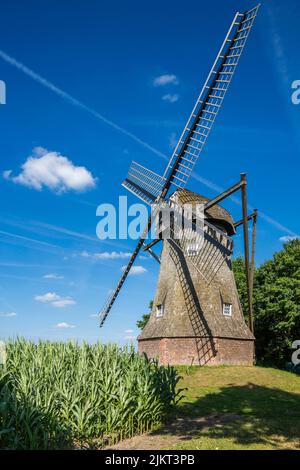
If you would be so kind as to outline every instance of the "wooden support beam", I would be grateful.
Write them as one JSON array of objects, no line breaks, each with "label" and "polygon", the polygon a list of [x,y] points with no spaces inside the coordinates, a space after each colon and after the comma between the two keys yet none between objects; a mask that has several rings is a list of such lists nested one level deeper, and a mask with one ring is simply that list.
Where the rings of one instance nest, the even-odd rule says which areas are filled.
[{"label": "wooden support beam", "polygon": [[241,188],[243,184],[241,180],[240,182],[234,185],[217,196],[213,199],[207,202],[204,206],[204,210],[207,210],[215,205],[219,203],[226,198],[232,194],[240,189],[242,189]]},{"label": "wooden support beam", "polygon": [[250,275],[250,279],[252,306],[253,304],[253,283],[254,279],[255,263],[255,259],[256,239],[256,233],[257,217],[258,213],[257,209],[255,209],[252,215],[253,215],[252,220],[253,220],[252,229],[252,239],[251,258]]},{"label": "wooden support beam", "polygon": [[[256,208],[255,211],[252,213],[247,217],[247,221],[248,221],[252,220],[255,216],[255,212],[256,210],[256,214],[257,212]],[[243,224],[243,219],[239,220],[239,221],[234,223],[234,227],[237,228]]]},{"label": "wooden support beam", "polygon": [[246,178],[246,174],[242,172],[241,177],[242,201],[243,222],[244,244],[245,267],[246,273],[247,293],[248,305],[249,327],[252,333],[254,332],[253,317],[252,299],[251,290],[251,277],[250,273],[249,252],[249,247],[248,224],[247,201],[246,184],[247,186]]}]

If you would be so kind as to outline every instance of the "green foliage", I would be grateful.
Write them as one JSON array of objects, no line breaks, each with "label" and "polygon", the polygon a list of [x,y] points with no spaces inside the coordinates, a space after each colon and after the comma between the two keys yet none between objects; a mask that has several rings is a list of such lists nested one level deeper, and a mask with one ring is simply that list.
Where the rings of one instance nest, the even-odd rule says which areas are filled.
[{"label": "green foliage", "polygon": [[245,269],[245,264],[244,259],[240,254],[237,258],[232,261],[232,267],[235,277],[237,288],[239,295],[239,297],[246,322],[248,323],[248,308],[247,289]]},{"label": "green foliage", "polygon": [[143,314],[141,319],[136,322],[136,324],[139,329],[143,330],[148,322],[150,317],[150,313],[146,313],[148,314]]},{"label": "green foliage", "polygon": [[257,353],[258,357],[262,362],[282,366],[290,359],[292,351],[292,342],[297,339],[300,339],[300,240],[294,240],[284,245],[283,251],[274,254],[273,258],[260,266],[256,273],[255,280],[255,294],[254,301],[255,323],[255,334],[257,338]]},{"label": "green foliage", "polygon": [[[291,358],[293,341],[300,338],[300,240],[294,240],[284,245],[283,250],[274,254],[273,258],[267,261],[255,270],[253,299],[254,315],[254,322],[256,341],[256,352],[258,361],[283,367]],[[247,312],[246,280],[243,259],[239,256],[233,263],[233,268],[242,305],[245,313]]]},{"label": "green foliage", "polygon": [[86,444],[101,446],[152,428],[161,423],[171,406],[177,403],[181,397],[181,391],[176,389],[179,378],[174,368],[160,366],[154,361],[149,361],[146,356],[139,356],[132,347],[120,349],[117,345],[86,344],[41,342],[37,344],[21,339],[7,343],[7,357],[5,365],[0,370],[0,448],[39,449],[60,448]]},{"label": "green foliage", "polygon": [[153,300],[151,300],[149,304],[149,313],[143,315],[141,319],[136,322],[137,327],[142,330],[144,329],[149,320],[151,313],[153,305]]}]

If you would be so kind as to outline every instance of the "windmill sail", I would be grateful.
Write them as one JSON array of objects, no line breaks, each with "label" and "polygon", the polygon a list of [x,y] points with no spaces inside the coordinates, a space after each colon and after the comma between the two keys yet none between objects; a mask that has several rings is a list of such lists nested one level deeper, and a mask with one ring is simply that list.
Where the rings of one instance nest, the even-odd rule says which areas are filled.
[{"label": "windmill sail", "polygon": [[116,287],[110,294],[107,300],[100,313],[99,312],[100,327],[102,327],[107,316],[112,307],[113,304],[116,299],[121,288],[128,275],[131,268],[139,252],[143,245],[151,226],[151,218],[149,218],[148,223],[144,231],[142,236],[139,240],[133,253],[132,254],[130,259],[120,278],[118,283]]},{"label": "windmill sail", "polygon": [[152,204],[160,195],[165,182],[165,179],[161,176],[133,161],[130,167],[127,178],[125,180],[122,184],[127,189],[148,204]]},{"label": "windmill sail", "polygon": [[171,185],[184,188],[190,176],[209,135],[221,107],[247,41],[260,5],[257,7],[243,14],[237,13],[232,23],[200,94],[197,100],[168,165],[163,177],[166,179],[166,189],[168,190]]},{"label": "windmill sail", "polygon": [[177,144],[163,176],[158,175],[133,161],[128,174],[122,185],[149,205],[162,193],[164,197],[172,185],[182,188],[186,185],[196,163],[209,135],[221,107],[247,41],[260,5],[242,14],[237,12],[231,25],[203,87]]},{"label": "windmill sail", "polygon": [[[204,146],[219,112],[251,30],[260,5],[258,6],[244,13],[236,13],[228,32],[189,118],[163,176],[159,175],[135,162],[131,164],[128,175],[122,185],[142,200],[151,205],[155,202],[160,202],[165,199],[171,186],[184,188]],[[115,289],[111,294],[100,313],[100,326],[102,326],[144,242],[151,227],[151,218],[148,223]]]}]

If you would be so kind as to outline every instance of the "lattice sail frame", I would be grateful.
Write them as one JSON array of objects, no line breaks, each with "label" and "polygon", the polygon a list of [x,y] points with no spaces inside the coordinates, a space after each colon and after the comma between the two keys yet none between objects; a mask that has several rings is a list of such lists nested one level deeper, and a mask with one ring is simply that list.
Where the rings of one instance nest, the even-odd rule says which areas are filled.
[{"label": "lattice sail frame", "polygon": [[192,111],[165,171],[162,177],[135,162],[131,165],[128,175],[123,185],[146,203],[151,204],[161,195],[165,197],[171,185],[181,188],[185,187],[215,122],[247,41],[260,5],[245,13],[236,13],[231,25]]},{"label": "lattice sail frame", "polygon": [[210,72],[193,109],[177,145],[163,177],[167,179],[170,177],[172,184],[178,187],[184,188],[192,172],[196,162],[206,142],[220,109],[247,41],[251,29],[258,11],[259,5],[245,14],[237,13],[233,21]]},{"label": "lattice sail frame", "polygon": [[146,168],[134,161],[133,161],[129,169],[127,178],[125,180],[122,184],[128,190],[134,194],[145,202],[151,205],[160,196],[162,188],[166,180],[161,176]]}]

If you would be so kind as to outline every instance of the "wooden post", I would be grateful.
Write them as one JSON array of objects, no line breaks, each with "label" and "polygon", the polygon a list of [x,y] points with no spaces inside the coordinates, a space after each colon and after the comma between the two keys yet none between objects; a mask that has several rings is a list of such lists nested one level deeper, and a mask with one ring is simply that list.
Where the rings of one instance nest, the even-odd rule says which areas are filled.
[{"label": "wooden post", "polygon": [[244,243],[244,249],[245,265],[247,288],[248,309],[249,323],[250,332],[254,332],[252,303],[251,286],[250,264],[249,261],[249,247],[248,224],[247,202],[246,185],[247,185],[246,178],[246,174],[241,172],[242,194],[242,203],[243,221]]},{"label": "wooden post", "polygon": [[251,294],[251,298],[252,310],[253,308],[253,284],[254,280],[255,262],[255,258],[256,238],[256,232],[257,216],[258,212],[255,208],[253,213],[252,220],[253,221],[252,228],[252,240],[251,259],[250,278]]}]

